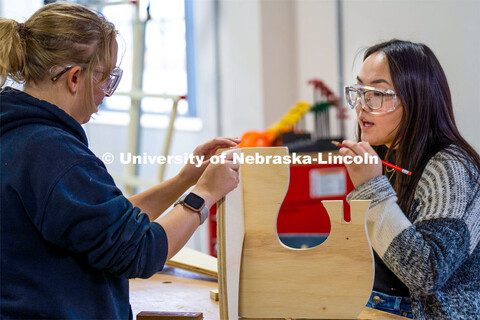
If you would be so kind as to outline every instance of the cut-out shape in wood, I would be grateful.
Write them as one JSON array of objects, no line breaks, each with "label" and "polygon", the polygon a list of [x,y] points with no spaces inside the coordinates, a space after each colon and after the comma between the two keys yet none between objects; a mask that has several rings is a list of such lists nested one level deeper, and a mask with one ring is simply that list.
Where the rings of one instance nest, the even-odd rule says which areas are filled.
[{"label": "cut-out shape in wood", "polygon": [[[357,318],[368,300],[372,289],[374,272],[372,253],[366,230],[365,219],[370,201],[351,201],[351,223],[344,222],[342,201],[322,201],[328,212],[331,223],[331,232],[327,240],[317,247],[305,249],[291,249],[282,244],[276,232],[276,221],[280,207],[288,188],[289,176],[289,164],[245,164],[241,165],[241,185],[229,194],[218,205],[217,217],[220,308],[221,319],[256,318],[346,319]],[[277,156],[283,157],[288,155],[287,147],[273,148],[246,148],[235,151],[246,155]]]}]

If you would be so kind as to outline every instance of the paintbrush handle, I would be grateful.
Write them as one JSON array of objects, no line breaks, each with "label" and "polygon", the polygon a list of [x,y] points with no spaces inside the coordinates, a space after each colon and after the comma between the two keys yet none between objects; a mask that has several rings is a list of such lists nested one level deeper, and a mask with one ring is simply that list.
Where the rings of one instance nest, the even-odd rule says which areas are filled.
[{"label": "paintbrush handle", "polygon": [[[408,175],[410,175],[412,174],[409,170],[405,169],[402,168],[388,162],[384,160],[381,160],[381,161],[384,165],[394,169]],[[345,147],[342,143],[336,141],[332,141],[332,145],[333,144],[340,148]]]}]

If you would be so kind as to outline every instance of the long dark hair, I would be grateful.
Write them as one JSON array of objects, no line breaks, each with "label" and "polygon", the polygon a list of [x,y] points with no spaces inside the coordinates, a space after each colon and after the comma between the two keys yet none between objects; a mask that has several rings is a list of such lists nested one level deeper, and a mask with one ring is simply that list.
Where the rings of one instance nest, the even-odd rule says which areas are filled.
[{"label": "long dark hair", "polygon": [[[373,53],[383,52],[387,59],[394,88],[403,108],[403,115],[399,125],[399,128],[390,148],[380,147],[375,148],[381,157],[385,159],[395,150],[395,160],[396,164],[411,171],[411,176],[397,174],[394,187],[397,193],[399,205],[407,215],[412,203],[415,189],[427,163],[433,155],[442,150],[450,153],[462,162],[468,171],[478,183],[478,172],[480,172],[480,158],[478,154],[466,141],[460,134],[455,123],[449,86],[444,72],[438,60],[430,48],[424,44],[394,39],[387,42],[380,43],[367,49],[364,55],[364,60]],[[471,162],[477,173],[471,171],[464,161]],[[445,149],[453,144],[457,149],[453,152]]]}]

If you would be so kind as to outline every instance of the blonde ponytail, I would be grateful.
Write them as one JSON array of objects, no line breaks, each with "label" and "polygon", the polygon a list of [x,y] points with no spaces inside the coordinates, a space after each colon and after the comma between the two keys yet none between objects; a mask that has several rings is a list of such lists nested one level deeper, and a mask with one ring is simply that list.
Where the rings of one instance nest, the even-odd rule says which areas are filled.
[{"label": "blonde ponytail", "polygon": [[93,96],[93,73],[101,65],[103,72],[101,80],[107,79],[115,65],[117,45],[116,38],[117,32],[113,24],[108,21],[102,14],[92,9],[78,4],[66,2],[55,2],[42,7],[23,23],[19,23],[12,20],[0,18],[0,87],[4,84],[7,76],[18,82],[28,84],[51,80],[50,71],[52,67],[77,64],[85,67],[89,99],[91,103],[91,108],[95,108]]},{"label": "blonde ponytail", "polygon": [[24,45],[22,44],[23,38],[27,32],[24,25],[13,20],[9,19],[0,18],[0,87],[3,86],[8,76],[9,77],[20,83],[24,82],[25,54]]}]

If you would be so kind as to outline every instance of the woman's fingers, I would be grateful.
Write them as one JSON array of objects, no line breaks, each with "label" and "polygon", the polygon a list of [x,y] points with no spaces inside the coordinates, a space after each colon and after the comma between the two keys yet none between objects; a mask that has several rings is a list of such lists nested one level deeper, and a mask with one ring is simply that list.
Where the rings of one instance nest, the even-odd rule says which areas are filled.
[{"label": "woman's fingers", "polygon": [[216,153],[217,150],[223,148],[231,148],[236,146],[240,143],[240,139],[235,137],[230,138],[226,137],[217,137],[197,147],[193,152],[194,155],[203,155],[207,158],[209,158]]},{"label": "woman's fingers", "polygon": [[373,152],[373,149],[369,146],[368,142],[355,142],[348,140],[344,140],[342,143],[344,147],[345,147],[353,151],[355,155],[361,155],[363,156],[365,152],[369,153],[367,150],[366,145],[368,145]]},{"label": "woman's fingers", "polygon": [[[369,180],[373,178],[382,174],[382,167],[380,161],[373,161],[370,163],[371,156],[378,157],[377,153],[374,150],[369,144],[368,142],[360,142],[358,143],[347,140],[342,142],[343,147],[340,149],[339,153],[343,156],[352,158],[356,156],[360,156],[364,159],[367,159],[365,163],[360,163],[344,162],[350,177],[355,187],[356,187]],[[369,157],[365,157],[366,154]]]}]

